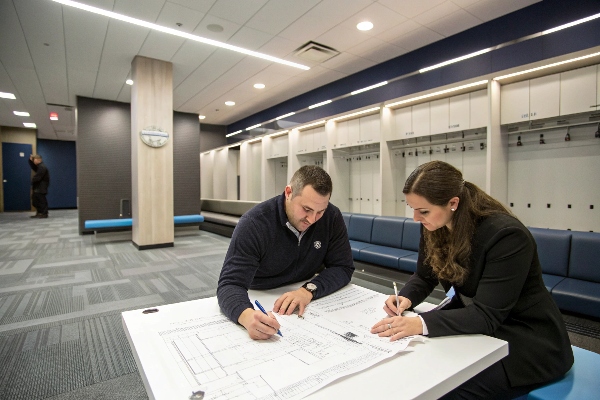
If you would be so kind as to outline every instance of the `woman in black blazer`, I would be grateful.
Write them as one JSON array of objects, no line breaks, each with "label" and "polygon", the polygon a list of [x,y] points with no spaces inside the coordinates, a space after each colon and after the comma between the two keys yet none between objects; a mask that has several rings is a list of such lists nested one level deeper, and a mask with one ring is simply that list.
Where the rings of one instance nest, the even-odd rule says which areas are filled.
[{"label": "woman in black blazer", "polygon": [[[399,308],[395,296],[390,296],[383,307],[390,316],[374,325],[371,332],[394,340],[414,334],[425,334],[432,337],[466,334],[486,334],[509,342],[509,355],[447,394],[443,399],[513,398],[564,375],[573,364],[573,356],[567,332],[560,312],[544,285],[535,242],[528,229],[501,204],[472,183],[463,180],[461,172],[449,164],[439,161],[432,161],[418,167],[408,178],[403,189],[407,203],[414,211],[414,219],[422,224],[417,269],[399,294]],[[456,294],[443,308],[420,314],[419,318],[396,316],[419,304],[430,294],[439,282],[447,292],[452,286]]]}]

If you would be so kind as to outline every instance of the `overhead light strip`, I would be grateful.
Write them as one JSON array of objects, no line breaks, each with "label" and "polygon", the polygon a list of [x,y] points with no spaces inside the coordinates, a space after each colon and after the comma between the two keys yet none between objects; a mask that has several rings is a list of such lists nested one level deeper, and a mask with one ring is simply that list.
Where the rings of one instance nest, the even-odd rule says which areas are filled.
[{"label": "overhead light strip", "polygon": [[350,93],[351,95],[355,95],[366,91],[380,87],[388,84],[387,80],[373,85],[369,86],[362,89],[357,90]]},{"label": "overhead light strip", "polygon": [[320,125],[324,125],[326,122],[326,120],[322,120],[320,121],[319,121],[305,125],[295,128],[296,129],[301,130],[316,126]]},{"label": "overhead light strip", "polygon": [[262,137],[261,137],[247,141],[248,144],[251,144],[262,140]]},{"label": "overhead light strip", "polygon": [[55,2],[111,18],[158,31],[202,43],[222,48],[277,63],[309,71],[310,67],[261,53],[225,43],[180,31],[117,13],[98,8],[74,1],[68,0],[52,0]]},{"label": "overhead light strip", "polygon": [[558,31],[564,29],[583,23],[596,19],[600,17],[600,13],[578,20],[550,29],[543,31],[542,30],[542,35],[544,35]]},{"label": "overhead light strip", "polygon": [[488,83],[488,80],[479,81],[469,84],[463,85],[456,87],[443,90],[420,96],[414,97],[409,99],[396,102],[385,105],[385,107],[394,107],[403,104],[420,100],[436,96],[441,95],[468,88],[483,85]]},{"label": "overhead light strip", "polygon": [[423,73],[432,70],[448,65],[468,59],[479,55],[484,54],[492,50],[494,48],[488,48],[479,51],[462,56],[428,67],[419,70],[419,73]]},{"label": "overhead light strip", "polygon": [[12,93],[0,92],[0,98],[11,99],[16,99],[15,95]]},{"label": "overhead light strip", "polygon": [[279,137],[284,135],[287,134],[288,134],[289,130],[285,130],[283,131],[277,132],[270,135],[267,137],[274,138]]},{"label": "overhead light strip", "polygon": [[230,137],[238,134],[242,132],[242,130],[237,130],[239,131],[236,131],[226,135],[226,137]]},{"label": "overhead light strip", "polygon": [[375,107],[373,108],[372,108],[349,114],[330,119],[329,121],[336,121],[338,120],[345,119],[364,114],[373,112],[378,110],[382,107]]},{"label": "overhead light strip", "polygon": [[600,56],[600,51],[595,53],[591,54],[559,62],[553,63],[538,67],[501,76],[492,79],[496,81],[516,76],[533,72],[556,66],[565,64],[585,59],[597,56]]},{"label": "overhead light strip", "polygon": [[308,109],[312,109],[328,104],[332,102],[332,100],[327,100],[322,102],[314,104],[308,107]]},{"label": "overhead light strip", "polygon": [[26,117],[30,116],[30,113],[29,112],[13,111],[14,114],[18,116],[22,116]]},{"label": "overhead light strip", "polygon": [[261,126],[261,124],[257,124],[252,126],[251,126],[245,129],[247,131],[251,131],[253,129],[257,128]]},{"label": "overhead light strip", "polygon": [[35,123],[23,123],[24,126],[28,128],[35,128],[37,127]]},{"label": "overhead light strip", "polygon": [[295,112],[292,112],[285,114],[274,119],[276,120],[280,120],[287,117],[291,116],[295,114]]}]

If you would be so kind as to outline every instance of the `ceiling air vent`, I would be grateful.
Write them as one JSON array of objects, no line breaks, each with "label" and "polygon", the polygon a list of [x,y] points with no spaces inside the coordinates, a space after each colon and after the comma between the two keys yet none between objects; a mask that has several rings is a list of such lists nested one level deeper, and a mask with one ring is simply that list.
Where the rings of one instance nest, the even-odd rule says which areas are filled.
[{"label": "ceiling air vent", "polygon": [[323,62],[340,54],[340,52],[330,47],[311,41],[309,41],[294,52],[295,56],[304,59],[319,63]]}]

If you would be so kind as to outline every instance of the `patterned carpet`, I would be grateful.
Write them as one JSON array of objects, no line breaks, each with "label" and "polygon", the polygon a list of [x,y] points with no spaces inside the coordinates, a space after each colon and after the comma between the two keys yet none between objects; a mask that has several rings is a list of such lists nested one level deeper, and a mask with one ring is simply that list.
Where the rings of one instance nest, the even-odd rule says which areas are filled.
[{"label": "patterned carpet", "polygon": [[147,398],[121,323],[121,311],[215,296],[218,277],[229,242],[228,238],[191,228],[176,228],[175,247],[140,251],[131,244],[131,232],[79,236],[77,228],[77,210],[52,210],[49,219],[29,219],[30,213],[0,213],[0,399],[80,399],[84,398],[139,399]]}]

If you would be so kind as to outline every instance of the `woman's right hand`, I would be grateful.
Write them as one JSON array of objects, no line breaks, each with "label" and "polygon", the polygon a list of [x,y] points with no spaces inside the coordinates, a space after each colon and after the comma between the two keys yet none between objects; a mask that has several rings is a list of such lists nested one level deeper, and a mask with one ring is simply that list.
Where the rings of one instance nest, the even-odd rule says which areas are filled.
[{"label": "woman's right hand", "polygon": [[412,303],[409,299],[402,296],[398,296],[399,306],[397,308],[396,301],[396,295],[390,295],[386,301],[383,308],[386,313],[390,316],[394,316],[401,315],[403,311],[411,307]]}]

